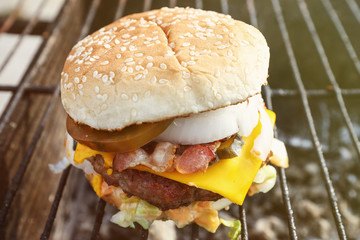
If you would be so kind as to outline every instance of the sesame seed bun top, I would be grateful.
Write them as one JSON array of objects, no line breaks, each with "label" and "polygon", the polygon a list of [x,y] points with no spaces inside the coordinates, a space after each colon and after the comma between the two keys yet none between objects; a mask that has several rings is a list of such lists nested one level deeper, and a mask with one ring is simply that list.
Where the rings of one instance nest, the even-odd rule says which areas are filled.
[{"label": "sesame seed bun top", "polygon": [[263,36],[256,28],[225,15],[213,12],[188,8],[162,9],[136,14],[124,17],[88,36],[75,45],[67,59],[61,77],[61,96],[64,107],[68,114],[76,121],[97,129],[116,130],[136,123],[153,122],[210,110],[238,103],[261,91],[261,85],[266,84],[269,60],[269,49]]}]

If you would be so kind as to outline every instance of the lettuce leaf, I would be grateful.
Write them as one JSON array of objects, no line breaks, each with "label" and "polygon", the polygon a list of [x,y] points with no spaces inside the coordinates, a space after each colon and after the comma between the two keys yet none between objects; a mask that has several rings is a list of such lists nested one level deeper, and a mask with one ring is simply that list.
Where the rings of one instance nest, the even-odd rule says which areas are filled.
[{"label": "lettuce leaf", "polygon": [[220,218],[220,222],[224,225],[231,228],[229,232],[228,233],[228,237],[232,240],[236,240],[240,237],[241,231],[241,224],[240,220],[226,220],[222,218]]},{"label": "lettuce leaf", "polygon": [[139,223],[144,229],[148,229],[153,221],[161,215],[162,211],[158,208],[150,204],[143,200],[141,200],[137,197],[133,197],[129,198],[125,198],[123,199],[120,207],[121,211],[116,214],[112,216],[111,221],[112,222],[124,228],[129,227],[135,228],[134,222]]}]

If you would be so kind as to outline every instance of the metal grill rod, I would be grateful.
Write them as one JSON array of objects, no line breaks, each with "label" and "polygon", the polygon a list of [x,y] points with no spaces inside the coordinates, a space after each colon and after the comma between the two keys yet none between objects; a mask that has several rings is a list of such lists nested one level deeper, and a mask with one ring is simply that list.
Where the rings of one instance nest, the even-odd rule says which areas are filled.
[{"label": "metal grill rod", "polygon": [[93,229],[90,240],[95,240],[99,238],[99,233],[102,222],[103,217],[104,215],[104,211],[106,204],[106,202],[100,198],[97,204],[97,205],[96,215],[93,227]]},{"label": "metal grill rod", "polygon": [[195,0],[195,8],[200,9],[204,8],[203,7],[203,3],[202,0]]},{"label": "metal grill rod", "polygon": [[229,7],[228,0],[220,0],[221,5],[222,13],[228,15],[229,13]]},{"label": "metal grill rod", "polygon": [[341,38],[344,44],[349,55],[353,62],[358,73],[360,74],[360,62],[355,50],[343,26],[337,14],[330,1],[328,0],[322,0],[322,2],[327,11]]},{"label": "metal grill rod", "polygon": [[355,1],[356,0],[346,0],[347,3],[350,9],[358,22],[359,24],[360,22],[360,9],[358,5]]},{"label": "metal grill rod", "polygon": [[246,211],[244,205],[240,205],[238,209],[240,218],[241,226],[241,239],[243,240],[247,240],[248,238],[248,234],[246,218]]},{"label": "metal grill rod", "polygon": [[[31,141],[29,148],[27,150],[26,154],[21,163],[17,171],[12,180],[10,187],[5,196],[5,199],[1,207],[0,214],[0,226],[3,227],[5,222],[6,216],[22,179],[30,160],[34,150],[45,124],[45,118],[43,117],[41,120],[39,125],[35,132],[34,136]],[[0,124],[0,134],[11,114],[17,105],[22,96],[25,91],[26,85],[22,84],[15,96],[18,97],[11,102],[11,107],[6,111],[4,120]],[[46,49],[52,49],[55,41],[48,40],[45,44],[43,53],[45,58],[48,56]],[[65,22],[60,21],[56,28],[53,30],[54,34],[48,39],[54,38],[58,38],[59,30]],[[54,97],[53,97],[49,104],[46,111],[43,116],[47,117],[50,115],[49,108],[52,108],[54,104]],[[30,78],[27,78],[25,82],[29,81]],[[63,9],[59,12],[62,13]],[[34,67],[32,70],[34,71]]]},{"label": "metal grill rod", "polygon": [[0,34],[8,31],[8,29],[10,29],[15,21],[17,16],[18,16],[19,12],[23,6],[23,4],[25,0],[20,0],[17,4],[14,9],[4,22],[0,29]]},{"label": "metal grill rod", "polygon": [[118,5],[118,6],[114,19],[114,21],[120,18],[121,18],[122,14],[123,16],[124,11],[127,1],[128,0],[119,0]]},{"label": "metal grill rod", "polygon": [[44,8],[44,7],[47,2],[46,0],[42,0],[41,4],[39,6],[36,11],[34,15],[30,20],[26,27],[23,31],[18,39],[12,49],[7,56],[4,61],[0,68],[0,73],[2,72],[16,51],[23,40],[25,35],[27,35],[31,33],[35,26],[38,21],[38,17],[41,13]]},{"label": "metal grill rod", "polygon": [[44,230],[40,238],[42,240],[46,240],[49,238],[56,215],[60,201],[61,200],[63,191],[71,169],[71,166],[68,166],[63,172],[60,179],[59,183],[54,200],[51,207],[48,218],[45,225]]},{"label": "metal grill rod", "polygon": [[356,150],[359,158],[360,158],[360,142],[357,136],[350,118],[345,104],[342,96],[340,88],[336,80],[331,68],[327,57],[325,51],[321,42],[310,14],[306,4],[304,0],[298,0],[299,7],[308,28],[310,32],[321,60],[324,67],[329,80],[332,85],[333,86],[336,98],[340,107],[341,112],[343,116]]},{"label": "metal grill rod", "polygon": [[[309,97],[315,97],[334,96],[334,92],[331,90],[315,89],[311,89],[313,90],[306,90],[308,98]],[[288,96],[297,96],[301,94],[298,90],[280,89],[272,89],[272,96],[281,96],[279,97]],[[341,94],[347,96],[356,96],[360,95],[360,89],[341,89]]]},{"label": "metal grill rod", "polygon": [[152,1],[153,0],[144,0],[143,11],[144,12],[149,11],[151,9]]},{"label": "metal grill rod", "polygon": [[[47,94],[54,93],[52,92],[56,89],[54,87],[44,86],[28,86],[30,87],[26,87],[25,90],[26,93],[32,92],[33,93],[49,93]],[[19,88],[15,86],[3,85],[1,86],[0,87],[0,91],[9,91],[16,92],[18,89]]]},{"label": "metal grill rod", "polygon": [[296,83],[301,94],[301,98],[307,119],[314,146],[316,148],[320,163],[322,175],[325,181],[325,184],[329,199],[330,204],[340,239],[347,239],[345,231],[344,226],[341,219],[341,215],[338,207],[337,200],[335,193],[329,174],[325,159],[323,155],[322,148],[318,137],[316,131],[314,120],[312,116],[308,100],[307,95],[301,76],[290,39],[285,22],[280,4],[278,0],[272,0],[272,3],[276,18],[281,31],[281,33],[290,62],[291,66],[295,79]]},{"label": "metal grill rod", "polygon": [[[280,184],[282,192],[282,198],[284,203],[285,203],[287,215],[287,219],[289,228],[289,234],[291,238],[292,239],[296,240],[297,236],[295,222],[292,209],[289,193],[286,176],[284,168],[280,168],[280,177],[279,175]],[[253,0],[247,0],[247,5],[250,16],[250,20],[252,25],[256,27],[258,27],[255,4]],[[272,102],[272,91],[269,85],[265,86],[266,101],[267,106],[269,109],[273,109]],[[277,132],[275,127],[274,134],[274,136],[277,137]]]},{"label": "metal grill rod", "polygon": [[[51,207],[51,210],[48,216],[46,224],[43,232],[40,239],[44,240],[49,238],[51,231],[57,212],[60,202],[63,190],[66,183],[66,181],[68,177],[68,172],[67,174],[64,172],[61,179],[60,180],[59,185],[58,183],[57,193]],[[92,23],[94,19],[98,8],[100,4],[101,0],[93,0],[88,14],[79,36],[78,41],[85,37],[88,33]],[[60,83],[58,83],[56,89],[53,94],[52,99],[54,102],[55,103],[58,99],[61,87]],[[47,112],[52,110],[52,106],[51,104],[53,101],[51,101],[47,108]],[[46,121],[48,116],[43,116],[42,121]],[[67,170],[70,171],[71,167],[70,165]],[[65,176],[63,175],[66,174]]]},{"label": "metal grill rod", "polygon": [[[30,81],[35,74],[40,70],[41,64],[35,65],[42,60],[41,59],[45,60],[48,57],[53,46],[53,42],[58,38],[60,33],[59,31],[63,23],[59,23],[51,26],[48,32],[49,32],[50,37],[44,40],[39,49],[37,53],[34,57],[31,63],[23,76],[16,92],[11,99],[8,105],[6,110],[1,117],[0,128],[0,134],[2,133],[12,114],[22,97],[29,85]],[[64,10],[63,6],[55,22],[59,21],[59,16],[61,16]],[[70,0],[66,0],[64,6],[67,4]]]}]

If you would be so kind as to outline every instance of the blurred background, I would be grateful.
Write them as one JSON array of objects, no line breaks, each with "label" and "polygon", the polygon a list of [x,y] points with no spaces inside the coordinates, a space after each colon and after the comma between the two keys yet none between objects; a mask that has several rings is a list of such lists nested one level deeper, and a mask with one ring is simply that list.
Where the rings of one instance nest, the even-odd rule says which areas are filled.
[{"label": "blurred background", "polygon": [[[80,39],[124,15],[162,7],[186,6],[222,12],[259,28],[266,37],[271,53],[269,73],[269,86],[264,87],[263,94],[268,106],[277,113],[277,137],[286,143],[290,161],[290,169],[278,169],[278,180],[275,188],[266,194],[260,194],[247,198],[242,208],[234,206],[226,213],[242,220],[243,228],[242,239],[360,239],[360,11],[360,0],[177,0],[19,0],[15,1],[0,0],[0,194],[1,210],[0,215],[1,239],[64,239],[144,239],[144,233],[138,229],[123,229],[109,222],[110,217],[117,211],[112,207],[98,200],[81,172],[71,167],[60,174],[53,174],[47,164],[58,162],[64,155],[65,113],[60,102],[58,85],[64,61],[72,46]],[[221,228],[213,235],[191,226],[176,231],[178,239],[226,239],[227,230]]]}]

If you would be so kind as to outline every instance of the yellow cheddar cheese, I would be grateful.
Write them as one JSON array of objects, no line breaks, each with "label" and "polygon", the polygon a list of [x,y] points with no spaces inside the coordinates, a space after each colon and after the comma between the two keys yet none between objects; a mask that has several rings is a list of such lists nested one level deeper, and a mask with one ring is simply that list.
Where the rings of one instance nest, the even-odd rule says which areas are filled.
[{"label": "yellow cheddar cheese", "polygon": [[[190,174],[181,174],[177,171],[171,172],[155,172],[149,168],[141,165],[134,167],[136,169],[149,172],[161,176],[189,185],[208,190],[219,194],[233,202],[240,205],[242,204],[249,189],[263,161],[251,152],[255,140],[261,131],[261,123],[260,120],[249,136],[244,138],[245,143],[242,148],[239,156],[227,159],[223,159],[208,167],[205,173],[201,172]],[[87,158],[100,154],[103,156],[106,167],[112,167],[112,162],[116,153],[98,152],[78,143],[74,157],[74,162],[77,164],[81,163]],[[275,123],[275,113],[267,109],[267,112],[273,124]]]}]

